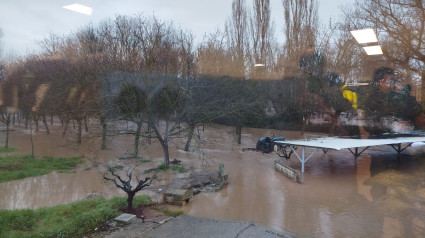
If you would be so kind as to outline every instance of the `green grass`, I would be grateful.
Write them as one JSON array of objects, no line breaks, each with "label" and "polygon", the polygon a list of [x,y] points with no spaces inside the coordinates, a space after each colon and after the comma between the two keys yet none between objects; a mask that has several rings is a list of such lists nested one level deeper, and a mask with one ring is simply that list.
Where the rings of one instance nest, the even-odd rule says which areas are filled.
[{"label": "green grass", "polygon": [[[176,171],[180,173],[183,173],[188,171],[184,166],[180,165],[181,166],[177,165],[173,165],[169,168],[171,168],[171,170]],[[166,171],[168,169],[165,164],[161,164],[158,166],[158,170]]]},{"label": "green grass", "polygon": [[3,153],[14,152],[18,150],[15,148],[7,147],[9,148],[1,147],[0,148],[0,153]]},{"label": "green grass", "polygon": [[0,157],[0,182],[2,182],[20,179],[28,177],[32,177],[47,174],[53,171],[64,172],[69,172],[79,164],[84,163],[82,157],[61,158],[43,157],[45,158],[34,158],[30,156],[11,156],[9,157]]},{"label": "green grass", "polygon": [[184,213],[183,211],[173,211],[168,209],[168,208],[161,206],[152,206],[151,208],[154,210],[161,212],[163,212],[165,215],[175,217],[185,214]]},{"label": "green grass", "polygon": [[159,165],[158,168],[160,170],[164,171],[168,169],[167,166],[163,163]]},{"label": "green grass", "polygon": [[[119,215],[119,210],[126,208],[127,203],[125,197],[107,199],[101,198],[97,198],[79,201],[74,203],[43,208],[36,210],[24,209],[26,210],[14,210],[10,211],[4,210],[0,210],[0,237],[18,238],[25,237],[37,238],[52,237],[60,237],[64,238],[71,237],[82,237],[87,234],[93,233],[97,227],[106,221]],[[143,204],[147,204],[151,201],[148,196],[144,195],[135,197],[133,203],[134,208]]]},{"label": "green grass", "polygon": [[188,171],[187,170],[184,166],[174,165],[172,167],[171,165],[171,170],[176,171],[180,173],[184,173]]}]

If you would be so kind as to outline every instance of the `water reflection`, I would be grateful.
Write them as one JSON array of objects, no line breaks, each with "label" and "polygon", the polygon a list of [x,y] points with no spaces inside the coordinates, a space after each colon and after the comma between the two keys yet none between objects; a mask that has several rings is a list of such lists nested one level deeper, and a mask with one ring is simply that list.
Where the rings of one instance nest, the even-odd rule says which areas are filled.
[{"label": "water reflection", "polygon": [[0,196],[0,200],[1,208],[11,209],[34,208],[49,206],[76,201],[81,199],[94,192],[97,193],[101,193],[108,197],[115,195],[121,195],[115,189],[104,182],[99,174],[96,170],[91,170],[87,171],[81,171],[77,173],[61,174],[54,172],[47,175],[23,179],[4,183],[0,183],[0,191],[5,192],[6,196]]},{"label": "water reflection", "polygon": [[[376,205],[383,217],[383,231],[394,230],[399,232],[402,237],[423,237],[425,230],[423,225],[425,222],[425,196],[425,192],[424,163],[423,157],[416,155],[406,157],[406,155],[399,160],[395,159],[390,159],[380,156],[373,156],[371,161],[371,171],[372,177],[368,179],[365,183],[371,186],[371,194],[373,198],[372,203]],[[396,219],[401,217],[404,219]]]},{"label": "water reflection", "polygon": [[[257,139],[267,135],[284,136],[289,139],[297,139],[305,137],[298,132],[287,132],[244,128],[241,147],[234,142],[233,129],[225,127],[207,128],[200,134],[204,141],[204,151],[209,159],[210,169],[218,169],[218,163],[223,163],[229,175],[229,186],[217,193],[199,194],[185,206],[171,208],[183,210],[186,214],[216,219],[248,221],[281,230],[286,230],[296,233],[297,237],[425,237],[425,177],[424,143],[415,145],[402,152],[402,157],[398,161],[392,147],[376,147],[369,149],[359,157],[356,164],[351,153],[344,151],[319,152],[306,163],[305,184],[298,184],[293,182],[274,170],[274,159],[286,160],[273,155],[241,150],[254,146]],[[94,192],[101,193],[108,197],[125,195],[111,184],[105,183],[96,169],[87,170],[81,169],[75,173],[63,174],[53,173],[43,176],[4,183],[0,183],[0,190],[6,196],[0,196],[0,209],[32,208],[70,202],[84,198],[89,193]],[[38,152],[72,155],[86,153],[86,150],[70,142],[55,138],[54,134],[47,137],[39,137],[36,146]],[[181,159],[186,167],[198,168],[204,163],[196,152],[183,152],[179,146],[183,142],[173,141],[171,157]],[[87,150],[106,161],[112,159],[128,150],[132,140],[128,137],[118,137],[113,140],[114,150],[95,152]],[[148,151],[141,154],[161,163],[161,147],[154,144]],[[300,169],[300,162],[293,156],[287,163],[296,169]],[[167,173],[160,178],[169,179],[177,174]],[[52,147],[52,143],[67,146],[56,146],[54,150],[42,147]],[[14,143],[18,141],[18,135],[14,133]],[[315,135],[304,135],[310,137]]]},{"label": "water reflection", "polygon": [[[306,172],[304,176],[305,184],[301,185],[291,182],[273,170],[273,158],[254,158],[248,153],[241,153],[242,157],[234,160],[226,160],[226,167],[235,172],[229,174],[230,185],[226,190],[221,192],[226,194],[226,198],[218,202],[219,196],[215,194],[204,194],[182,209],[188,214],[213,218],[231,219],[251,221],[278,229],[283,229],[294,232],[300,237],[421,237],[425,235],[423,217],[401,210],[396,211],[390,216],[384,212],[389,210],[378,197],[383,196],[385,190],[378,194],[379,189],[367,182],[385,171],[398,171],[404,178],[408,178],[411,174],[423,174],[424,166],[422,156],[413,156],[422,151],[423,147],[412,147],[402,154],[407,154],[398,161],[391,148],[378,147],[363,155],[355,162],[353,156],[348,151],[332,151],[325,154],[319,153],[306,164]],[[286,162],[299,169],[300,165],[296,158]],[[415,187],[419,185],[408,179],[404,187]],[[418,207],[419,202],[411,200],[406,203],[411,207]],[[423,209],[421,204],[420,210],[414,213],[419,214]],[[423,196],[420,203],[425,201]]]}]

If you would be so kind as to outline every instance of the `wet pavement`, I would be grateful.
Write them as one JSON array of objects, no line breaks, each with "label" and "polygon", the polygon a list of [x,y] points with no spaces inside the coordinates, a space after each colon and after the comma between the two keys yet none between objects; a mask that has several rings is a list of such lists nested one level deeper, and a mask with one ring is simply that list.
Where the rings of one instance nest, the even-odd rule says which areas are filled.
[{"label": "wet pavement", "polygon": [[165,237],[182,238],[197,238],[201,237],[210,238],[246,238],[250,237],[273,238],[290,238],[295,237],[293,233],[278,231],[251,223],[243,222],[208,219],[184,215],[175,218],[169,217],[159,217],[151,221],[146,221],[142,223],[140,219],[134,218],[127,224],[118,228],[114,231],[104,235],[100,234],[91,236],[92,237],[115,238],[134,238],[138,237],[161,238]]},{"label": "wet pavement", "polygon": [[229,221],[206,219],[183,215],[176,218],[164,224],[149,232],[145,233],[146,237],[159,238],[165,237],[184,238],[197,238],[201,237],[210,238],[246,238],[250,237],[273,238],[286,238],[295,237],[292,233],[276,231],[269,228],[256,225],[252,223]]}]

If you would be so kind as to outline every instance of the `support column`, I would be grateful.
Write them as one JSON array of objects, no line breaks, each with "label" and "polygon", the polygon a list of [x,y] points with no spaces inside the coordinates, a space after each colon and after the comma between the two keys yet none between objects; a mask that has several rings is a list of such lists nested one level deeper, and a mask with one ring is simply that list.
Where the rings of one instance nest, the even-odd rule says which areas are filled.
[{"label": "support column", "polygon": [[306,159],[305,156],[305,146],[302,147],[302,154],[301,158],[295,150],[293,146],[290,146],[291,149],[297,157],[301,163],[301,172],[304,173],[304,166],[307,161],[317,152],[319,148],[315,148],[315,149]]}]

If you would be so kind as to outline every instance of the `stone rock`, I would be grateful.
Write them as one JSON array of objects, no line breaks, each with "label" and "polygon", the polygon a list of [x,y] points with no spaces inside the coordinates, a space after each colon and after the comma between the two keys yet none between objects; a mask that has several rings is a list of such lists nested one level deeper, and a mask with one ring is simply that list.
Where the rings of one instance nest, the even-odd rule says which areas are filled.
[{"label": "stone rock", "polygon": [[170,204],[183,206],[184,205],[193,197],[193,192],[190,188],[189,190],[185,189],[177,189],[169,188],[164,194],[164,202]]},{"label": "stone rock", "polygon": [[187,178],[177,178],[170,181],[168,185],[164,185],[146,188],[160,195],[165,203],[174,203],[178,205],[183,205],[186,203],[182,201],[189,201],[185,198],[173,198],[174,194],[168,191],[179,190],[190,191],[190,197],[201,192],[216,192],[228,185],[228,178],[227,171],[224,170],[224,166],[220,165],[218,171],[201,171],[193,173]]},{"label": "stone rock", "polygon": [[227,184],[228,176],[227,172],[224,168],[224,166],[221,162],[219,165],[219,175],[221,180],[226,182]]},{"label": "stone rock", "polygon": [[219,165],[219,171],[218,171],[221,181],[220,185],[216,188],[216,191],[220,190],[226,186],[227,186],[228,182],[228,175],[226,169],[225,171],[224,166],[221,162]]},{"label": "stone rock", "polygon": [[181,160],[173,159],[174,160],[170,161],[170,164],[176,165],[180,165],[181,164]]}]

